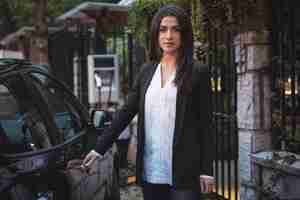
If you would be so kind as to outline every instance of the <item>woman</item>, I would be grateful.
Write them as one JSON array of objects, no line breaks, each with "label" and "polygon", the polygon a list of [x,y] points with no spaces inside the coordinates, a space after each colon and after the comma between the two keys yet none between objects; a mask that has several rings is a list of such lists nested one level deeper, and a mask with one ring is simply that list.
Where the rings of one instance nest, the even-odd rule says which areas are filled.
[{"label": "woman", "polygon": [[87,155],[83,162],[83,167],[88,168],[95,159],[104,154],[136,114],[138,114],[138,135],[136,170],[137,183],[142,186],[145,200],[159,199],[168,200],[190,200],[199,199],[199,187],[203,193],[212,192],[214,180],[212,176],[213,143],[211,133],[209,132],[211,120],[209,75],[206,67],[197,65],[193,61],[193,36],[190,18],[184,10],[174,5],[167,5],[158,10],[152,21],[151,30],[150,62],[143,65],[124,106],[116,114],[112,124],[98,140],[96,148]]}]

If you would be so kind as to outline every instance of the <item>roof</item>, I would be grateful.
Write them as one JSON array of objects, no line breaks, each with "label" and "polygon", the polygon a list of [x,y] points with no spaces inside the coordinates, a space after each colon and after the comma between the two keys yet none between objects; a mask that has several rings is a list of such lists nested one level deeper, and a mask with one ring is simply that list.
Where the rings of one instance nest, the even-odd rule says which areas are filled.
[{"label": "roof", "polygon": [[56,19],[57,22],[61,22],[70,19],[94,18],[101,17],[109,18],[112,23],[118,25],[123,25],[127,23],[127,19],[129,7],[122,5],[110,3],[94,2],[84,2],[72,9],[58,17]]},{"label": "roof", "polygon": [[[34,27],[28,26],[24,26],[15,32],[7,35],[1,40],[0,41],[0,45],[4,46],[8,45],[13,42],[20,38],[21,37],[31,33],[34,31]],[[54,32],[60,30],[60,28],[58,27],[49,27],[48,29],[49,33]]]},{"label": "roof", "polygon": [[[106,19],[108,22],[104,28],[109,29],[108,25],[127,25],[127,20],[129,7],[125,5],[114,4],[112,3],[90,2],[84,2],[72,9],[58,17],[56,19],[57,22],[62,22],[69,19],[79,19],[85,22],[90,23],[95,23],[97,17],[101,17],[101,19]],[[31,33],[34,31],[34,27],[24,26],[17,31],[6,36],[0,41],[0,45],[5,46],[15,41],[20,37]],[[59,30],[61,28],[52,27],[48,28],[49,33]]]},{"label": "roof", "polygon": [[137,0],[122,0],[117,4],[121,5],[130,6]]}]

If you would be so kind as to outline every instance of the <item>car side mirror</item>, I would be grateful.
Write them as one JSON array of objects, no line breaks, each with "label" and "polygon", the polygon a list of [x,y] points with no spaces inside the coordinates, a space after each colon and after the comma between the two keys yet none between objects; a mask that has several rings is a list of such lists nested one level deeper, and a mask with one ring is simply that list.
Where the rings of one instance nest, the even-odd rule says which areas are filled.
[{"label": "car side mirror", "polygon": [[94,110],[92,113],[91,117],[91,121],[93,124],[95,128],[103,128],[108,125],[109,125],[111,121],[111,117],[109,112],[102,110]]}]

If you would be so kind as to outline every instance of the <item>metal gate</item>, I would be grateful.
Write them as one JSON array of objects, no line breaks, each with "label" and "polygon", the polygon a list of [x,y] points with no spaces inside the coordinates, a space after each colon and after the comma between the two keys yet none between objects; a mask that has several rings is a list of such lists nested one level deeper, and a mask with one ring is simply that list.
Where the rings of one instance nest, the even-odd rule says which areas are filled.
[{"label": "metal gate", "polygon": [[212,95],[213,105],[213,129],[215,136],[215,140],[216,156],[214,164],[214,173],[216,180],[216,193],[218,199],[222,199],[235,200],[239,199],[238,174],[238,135],[236,115],[237,111],[237,82],[236,67],[234,60],[233,32],[230,30],[223,27],[221,28],[215,28],[212,26],[208,26],[208,44],[207,59],[211,74]]},{"label": "metal gate", "polygon": [[[96,37],[92,26],[87,24],[77,24],[75,30],[71,31],[64,29],[50,35],[49,42],[49,58],[52,69],[52,73],[61,80],[65,82],[68,87],[72,88],[75,94],[85,106],[89,106],[88,99],[87,61],[87,56],[90,54],[117,54],[120,59],[119,66],[120,64],[120,75],[123,75],[122,80],[127,79],[127,83],[121,86],[127,85],[128,88],[132,83],[133,76],[135,69],[133,69],[133,62],[134,58],[132,50],[133,43],[132,34],[121,30],[115,29],[114,32],[102,37]],[[107,99],[103,99],[103,101],[109,101],[106,103],[112,103]]]},{"label": "metal gate", "polygon": [[273,5],[273,14],[272,18],[273,22],[272,31],[272,48],[273,52],[272,63],[272,107],[272,133],[274,133],[273,142],[273,146],[277,149],[285,150],[296,153],[300,153],[300,101],[299,90],[300,60],[300,24],[298,20],[300,16],[300,2],[296,0],[291,0],[287,1],[281,0],[272,1]]}]

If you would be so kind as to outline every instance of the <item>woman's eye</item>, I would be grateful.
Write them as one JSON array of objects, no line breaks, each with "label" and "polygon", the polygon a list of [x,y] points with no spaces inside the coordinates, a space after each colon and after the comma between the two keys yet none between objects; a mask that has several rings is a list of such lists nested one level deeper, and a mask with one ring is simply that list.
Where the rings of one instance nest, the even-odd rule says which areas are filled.
[{"label": "woman's eye", "polygon": [[163,27],[159,29],[159,32],[167,32],[169,30],[172,32],[179,32],[182,30],[178,27],[176,27],[166,28]]},{"label": "woman's eye", "polygon": [[182,30],[178,27],[176,28],[175,29],[176,32],[180,32]]}]

